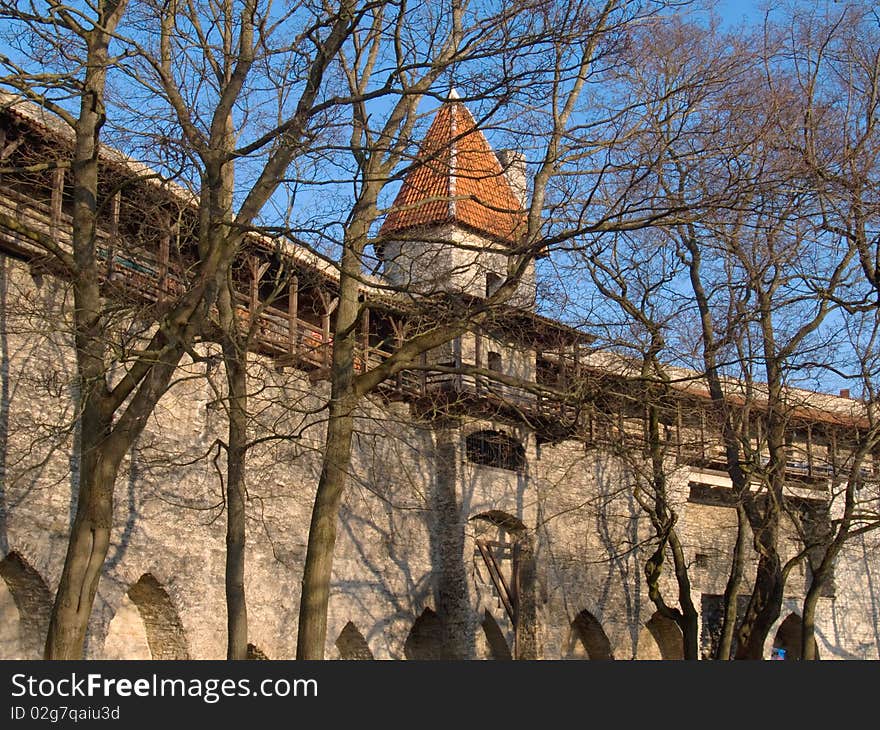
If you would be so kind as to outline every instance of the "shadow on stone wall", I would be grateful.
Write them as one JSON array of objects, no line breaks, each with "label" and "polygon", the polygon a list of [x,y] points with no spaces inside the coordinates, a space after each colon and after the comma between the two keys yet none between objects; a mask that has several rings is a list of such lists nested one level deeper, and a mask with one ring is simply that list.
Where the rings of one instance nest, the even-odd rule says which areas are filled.
[{"label": "shadow on stone wall", "polygon": [[7,303],[7,258],[0,253],[0,554],[5,554],[8,550],[6,491],[7,454],[8,444],[9,412],[9,360],[6,311]]},{"label": "shadow on stone wall", "polygon": [[[52,597],[44,580],[18,552],[11,552],[0,563],[0,574],[12,599],[17,616],[3,616],[4,623],[10,632],[14,632],[13,623],[17,622],[18,634],[17,648],[21,656],[6,656],[2,658],[42,659],[52,604]],[[10,647],[13,653],[17,650]],[[13,610],[10,605],[7,610]]]}]

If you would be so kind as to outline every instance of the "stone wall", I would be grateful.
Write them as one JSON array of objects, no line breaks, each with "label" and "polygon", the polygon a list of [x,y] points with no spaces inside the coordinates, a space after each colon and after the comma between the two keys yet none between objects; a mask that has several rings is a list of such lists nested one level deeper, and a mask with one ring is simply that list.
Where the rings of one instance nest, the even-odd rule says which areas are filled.
[{"label": "stone wall", "polygon": [[[486,296],[487,275],[492,274],[503,279],[507,276],[508,248],[475,233],[465,231],[455,225],[435,227],[422,235],[414,231],[411,239],[387,241],[383,248],[384,276],[391,285],[419,295],[425,295],[444,290],[460,292],[479,297]],[[527,265],[516,292],[509,302],[512,306],[534,309],[536,298],[536,283],[534,262]]]},{"label": "stone wall", "polygon": [[[675,654],[675,631],[655,617],[642,577],[650,528],[632,497],[633,470],[608,452],[571,441],[540,445],[526,426],[475,419],[422,421],[407,404],[374,397],[367,399],[358,417],[350,482],[341,511],[328,618],[326,657],[393,659],[429,655],[447,658],[508,658],[516,640],[520,649],[545,658],[654,658]],[[115,530],[89,629],[88,657],[224,658],[225,654],[224,564],[225,532],[220,476],[223,471],[223,372],[214,362],[186,362],[120,471],[116,489]],[[73,505],[76,393],[69,332],[65,318],[70,294],[58,282],[35,283],[24,264],[2,260],[7,299],[3,308],[0,428],[3,437],[0,539],[5,560],[0,565],[1,655],[39,656],[51,599],[63,562]],[[294,657],[301,576],[311,507],[321,462],[327,383],[313,383],[305,373],[254,356],[250,364],[254,435],[273,437],[249,452],[246,593],[253,654],[281,660]],[[838,566],[835,597],[822,600],[818,648],[822,657],[878,657],[876,539],[870,535],[849,545]],[[733,540],[731,509],[688,503],[688,481],[720,477],[678,468],[671,478],[685,547],[693,560],[694,602],[723,591],[725,561]],[[534,611],[533,628],[517,637],[480,554],[477,540],[511,545],[525,535],[534,551],[534,585],[524,586]],[[522,444],[525,466],[517,471],[469,461],[467,436],[482,431],[500,432]],[[799,609],[805,578],[794,571],[780,622]],[[526,530],[518,535],[488,517],[507,514]],[[501,550],[498,563],[509,577],[513,556]]]}]

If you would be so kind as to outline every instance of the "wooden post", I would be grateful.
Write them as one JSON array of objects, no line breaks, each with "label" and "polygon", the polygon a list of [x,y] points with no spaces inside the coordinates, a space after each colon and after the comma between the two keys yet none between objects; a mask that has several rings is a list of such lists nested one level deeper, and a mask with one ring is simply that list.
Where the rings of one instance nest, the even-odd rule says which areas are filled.
[{"label": "wooden post", "polygon": [[54,171],[53,176],[53,182],[51,194],[51,207],[50,230],[50,236],[57,245],[61,222],[65,171],[62,167]]},{"label": "wooden post", "polygon": [[[395,351],[397,351],[403,346],[403,340],[402,325],[399,327],[395,327]],[[396,374],[396,390],[401,393],[402,390],[402,371],[398,371]]]},{"label": "wooden post", "polygon": [[167,291],[167,283],[170,254],[170,240],[171,236],[170,223],[167,219],[164,222],[160,240],[158,283],[158,298],[160,302],[165,299]]},{"label": "wooden post", "polygon": [[520,558],[519,539],[513,543],[512,549],[511,564],[511,594],[512,621],[514,638],[513,645],[513,655],[514,659],[520,659],[520,654],[519,647],[520,643],[519,638],[519,598],[521,586],[520,585]]},{"label": "wooden post", "polygon": [[680,399],[676,399],[676,448],[677,462],[681,464],[682,454],[682,411]]},{"label": "wooden post", "polygon": [[453,340],[454,362],[454,367],[456,368],[457,372],[455,376],[456,390],[460,392],[463,387],[463,383],[461,370],[462,364],[462,346],[461,337],[459,336]]},{"label": "wooden post", "polygon": [[808,424],[806,432],[806,440],[807,462],[808,468],[807,470],[808,476],[812,477],[814,470],[812,434],[812,424]]},{"label": "wooden post", "polygon": [[700,449],[701,459],[704,463],[706,459],[706,417],[705,408],[701,405],[699,406],[700,424]]},{"label": "wooden post", "polygon": [[759,467],[763,466],[761,454],[762,429],[761,424],[760,416],[758,416],[755,421],[756,443],[756,451],[758,463]]},{"label": "wooden post", "polygon": [[420,363],[421,367],[420,374],[420,382],[421,394],[425,395],[427,391],[427,352],[422,352],[420,355]]},{"label": "wooden post", "polygon": [[293,276],[290,281],[289,285],[288,304],[288,330],[289,341],[288,345],[290,354],[295,357],[298,355],[299,346],[298,337],[298,276]]},{"label": "wooden post", "polygon": [[370,311],[365,302],[361,318],[361,349],[362,367],[361,372],[365,372],[368,368],[370,325]]},{"label": "wooden post", "polygon": [[108,281],[112,279],[114,271],[115,248],[119,234],[120,204],[121,206],[121,191],[117,191],[111,199],[109,237],[106,254],[107,259],[106,263],[107,279]]},{"label": "wooden post", "polygon": [[829,438],[830,462],[832,469],[832,474],[833,476],[837,474],[838,457],[837,442],[837,436],[836,432],[833,428],[829,430]]},{"label": "wooden post", "polygon": [[249,311],[252,319],[259,305],[259,283],[260,285],[259,260],[254,254],[248,257],[250,273]]},{"label": "wooden post", "polygon": [[324,352],[323,359],[324,364],[328,369],[331,365],[332,355],[330,344],[330,319],[331,315],[338,303],[338,298],[331,300],[323,290],[319,288],[318,293],[323,305],[322,322],[322,336]]},{"label": "wooden post", "polygon": [[331,349],[329,344],[330,342],[330,314],[325,308],[325,312],[322,315],[322,336],[324,351],[323,356],[324,364],[329,368],[331,364]]},{"label": "wooden post", "polygon": [[[476,369],[479,370],[482,366],[482,360],[481,356],[482,346],[482,335],[481,330],[478,326],[474,332],[474,346],[475,350],[474,363]],[[479,395],[481,388],[481,378],[479,374],[476,374],[474,379],[476,395]]]}]

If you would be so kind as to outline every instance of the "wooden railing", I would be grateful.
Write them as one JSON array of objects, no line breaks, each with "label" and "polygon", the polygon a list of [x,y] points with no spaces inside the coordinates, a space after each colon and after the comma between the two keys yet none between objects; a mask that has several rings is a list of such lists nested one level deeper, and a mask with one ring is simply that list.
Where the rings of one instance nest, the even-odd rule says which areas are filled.
[{"label": "wooden railing", "polygon": [[[286,360],[292,365],[302,363],[321,368],[329,367],[332,359],[332,338],[327,338],[321,327],[297,317],[291,317],[288,312],[275,307],[263,305],[257,312],[254,330],[251,334],[257,350],[274,357]],[[238,304],[238,314],[240,323],[247,328],[251,317],[248,305]],[[238,294],[240,300],[246,300],[245,295]]]},{"label": "wooden railing", "polygon": [[[525,387],[517,387],[472,374],[431,372],[423,355],[420,368],[401,370],[382,383],[379,388],[406,398],[443,394],[447,400],[474,398],[577,427],[585,438],[601,441],[604,435],[596,432],[592,421],[577,408],[558,399],[539,395]],[[138,301],[155,302],[178,297],[187,290],[187,274],[169,260],[167,240],[158,258],[156,252],[124,240],[114,231],[102,226],[97,229],[97,251],[109,286]],[[252,335],[255,350],[275,358],[282,364],[326,371],[332,361],[333,342],[329,329],[329,315],[321,327],[277,307],[260,304],[256,308],[248,295],[240,291],[237,295],[237,309],[241,324],[247,326],[252,316],[257,317]],[[3,184],[0,188],[0,211],[51,240],[64,251],[72,251],[72,218],[61,209],[56,196],[48,203],[30,197]],[[709,425],[701,424],[675,428],[674,448],[680,463],[707,466],[723,465],[725,457],[722,445]],[[790,455],[786,471],[807,481],[823,482],[835,472],[829,460],[795,450]],[[364,339],[358,338],[355,356],[356,372],[377,367],[393,354],[377,347],[365,347]],[[578,378],[580,366],[577,357],[568,352],[542,352],[541,357],[554,363],[563,378]],[[4,233],[17,249],[38,257],[47,252],[12,229]],[[638,428],[617,423],[606,438],[639,440]],[[863,468],[863,477],[874,476],[874,466]],[[457,363],[463,368],[476,368],[475,363]]]},{"label": "wooden railing", "polygon": [[[152,251],[140,246],[133,245],[105,227],[99,226],[96,231],[96,251],[106,282],[144,300],[156,302],[164,298],[180,296],[186,289],[186,277],[184,272],[172,262],[159,260]],[[0,189],[0,211],[19,221],[27,223],[28,228],[52,241],[63,251],[69,253],[73,251],[72,227],[73,223],[72,217],[55,204],[41,201],[27,196],[12,188],[3,185]],[[43,249],[13,232],[7,232],[22,248],[39,257],[47,252]]]}]

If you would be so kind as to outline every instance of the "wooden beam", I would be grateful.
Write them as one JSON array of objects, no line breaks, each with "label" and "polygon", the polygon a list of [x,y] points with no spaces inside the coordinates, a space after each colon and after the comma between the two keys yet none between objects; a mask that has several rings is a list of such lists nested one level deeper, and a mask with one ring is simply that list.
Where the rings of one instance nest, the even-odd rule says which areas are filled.
[{"label": "wooden beam", "polygon": [[22,135],[7,144],[7,135],[6,130],[0,130],[0,160],[5,160],[25,141],[25,137]]},{"label": "wooden beam", "polygon": [[163,220],[162,230],[160,240],[158,281],[159,297],[160,302],[165,299],[168,289],[168,277],[170,254],[171,230],[171,222],[166,216]]},{"label": "wooden beam", "polygon": [[249,310],[252,316],[255,313],[259,305],[260,267],[259,258],[255,255],[250,255],[248,258],[250,273],[250,283]]},{"label": "wooden beam", "polygon": [[758,465],[759,469],[762,465],[763,467],[761,453],[761,443],[763,436],[762,424],[761,423],[760,416],[756,416],[755,422],[756,444],[755,443]]},{"label": "wooden beam", "polygon": [[364,369],[366,369],[366,363],[369,355],[370,319],[370,311],[369,307],[365,306],[361,316],[361,344],[364,362]]},{"label": "wooden beam", "polygon": [[[403,344],[404,340],[402,326],[398,327],[394,326],[395,333],[396,351],[399,351]],[[402,390],[402,370],[398,370],[396,374],[396,390],[401,393]]]},{"label": "wooden beam", "polygon": [[454,366],[458,372],[455,376],[456,389],[461,392],[463,383],[463,377],[461,372],[462,362],[462,343],[460,335],[453,340],[453,346]]},{"label": "wooden beam", "polygon": [[110,200],[110,213],[109,236],[107,251],[107,279],[112,281],[115,263],[115,249],[118,242],[121,199],[121,191],[117,191]]},{"label": "wooden beam", "polygon": [[814,471],[813,443],[812,430],[812,424],[808,422],[806,433],[806,447],[807,455],[808,475],[812,478]]},{"label": "wooden beam", "polygon": [[289,341],[288,343],[289,353],[294,356],[298,355],[299,346],[298,329],[298,276],[292,276],[289,283],[288,292],[288,331]]},{"label": "wooden beam", "polygon": [[53,241],[57,244],[61,221],[65,172],[64,168],[59,168],[54,171],[51,195],[51,202],[50,235]]},{"label": "wooden beam", "polygon": [[493,543],[477,539],[475,542],[482,558],[488,570],[490,578],[510,620],[512,625],[516,627],[517,617],[515,607],[510,589],[496,560],[492,552]]},{"label": "wooden beam", "polygon": [[323,290],[318,289],[319,296],[322,302],[324,310],[322,316],[323,363],[328,369],[331,365],[331,358],[332,354],[330,346],[330,317],[335,308],[338,303],[338,297],[330,302],[328,296]]},{"label": "wooden beam", "polygon": [[704,463],[706,459],[706,415],[705,408],[702,405],[698,406],[700,419],[699,418],[700,432],[700,449],[701,459]]},{"label": "wooden beam", "polygon": [[678,463],[681,463],[682,451],[682,415],[681,400],[677,398],[676,403],[676,454]]},{"label": "wooden beam", "polygon": [[[482,366],[482,332],[480,327],[476,327],[474,333],[474,344],[475,352],[474,361],[475,367],[478,371]],[[480,394],[481,386],[481,377],[477,374],[474,379],[475,381],[475,390],[477,394]]]}]

